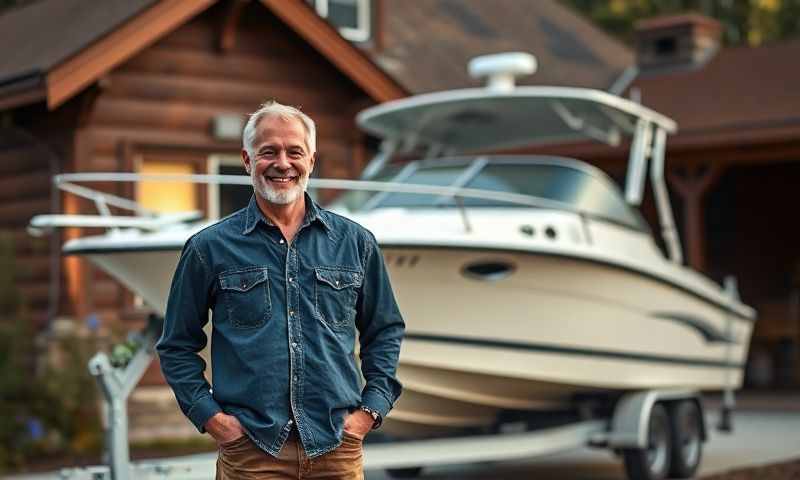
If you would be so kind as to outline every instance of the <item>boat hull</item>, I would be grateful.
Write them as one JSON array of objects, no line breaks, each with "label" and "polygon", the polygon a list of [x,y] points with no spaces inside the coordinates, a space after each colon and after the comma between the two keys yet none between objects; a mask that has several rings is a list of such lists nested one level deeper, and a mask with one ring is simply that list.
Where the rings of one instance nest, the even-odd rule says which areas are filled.
[{"label": "boat hull", "polygon": [[[531,252],[507,252],[463,249],[383,247],[394,290],[408,329],[400,357],[399,376],[405,391],[384,425],[387,434],[420,436],[452,433],[456,430],[488,427],[496,423],[499,412],[510,410],[554,410],[569,407],[577,396],[657,388],[685,388],[713,390],[740,386],[753,322],[677,286],[616,266],[574,258]],[[166,297],[179,254],[178,250],[89,253],[90,260],[120,280],[160,313],[165,313]],[[464,273],[466,265],[504,264],[512,267],[506,276],[484,278]]]},{"label": "boat hull", "polygon": [[[580,395],[658,388],[685,388],[713,390],[740,386],[753,323],[678,286],[612,265],[550,254],[444,249],[383,247],[394,289],[408,328],[401,355],[400,377],[405,391],[386,423],[387,431],[403,434],[435,426],[431,434],[445,427],[476,427],[492,425],[501,410],[537,410],[562,409]],[[485,279],[464,273],[466,266],[479,264],[509,265],[512,272],[503,278]]]}]

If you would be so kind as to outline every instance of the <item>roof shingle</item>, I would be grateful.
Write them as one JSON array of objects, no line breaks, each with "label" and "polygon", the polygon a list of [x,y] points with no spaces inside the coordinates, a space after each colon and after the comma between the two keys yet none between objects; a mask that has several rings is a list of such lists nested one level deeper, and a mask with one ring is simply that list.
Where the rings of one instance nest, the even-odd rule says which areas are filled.
[{"label": "roof shingle", "polygon": [[800,124],[800,63],[794,60],[800,58],[800,40],[757,47],[730,47],[723,49],[704,66],[694,69],[641,76],[631,86],[640,89],[642,103],[677,120],[682,134],[739,129],[757,129]]},{"label": "roof shingle", "polygon": [[382,50],[372,53],[374,59],[412,93],[418,93],[478,85],[477,81],[467,75],[467,62],[475,56],[508,51],[526,51],[537,56],[539,70],[535,75],[519,79],[519,84],[542,84],[575,86],[607,89],[635,61],[631,50],[555,0],[414,0],[413,2],[391,1],[384,2]]},{"label": "roof shingle", "polygon": [[102,5],[84,0],[41,0],[9,11],[0,17],[0,42],[3,51],[0,57],[0,84],[6,83],[20,77],[44,72],[70,57],[101,37],[111,32],[132,16],[159,0],[103,0]]}]

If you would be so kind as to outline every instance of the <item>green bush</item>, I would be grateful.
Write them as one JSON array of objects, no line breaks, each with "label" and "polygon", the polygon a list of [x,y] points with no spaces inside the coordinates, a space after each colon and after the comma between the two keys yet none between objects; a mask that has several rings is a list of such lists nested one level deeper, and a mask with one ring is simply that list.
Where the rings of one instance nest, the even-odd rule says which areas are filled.
[{"label": "green bush", "polygon": [[47,340],[48,350],[56,355],[50,359],[43,349],[37,347],[37,332],[33,331],[25,304],[15,286],[14,249],[10,239],[0,236],[0,472],[24,467],[28,462],[44,455],[71,456],[99,452],[102,438],[98,414],[98,400],[96,383],[87,370],[87,361],[96,348],[93,341],[70,334]]}]

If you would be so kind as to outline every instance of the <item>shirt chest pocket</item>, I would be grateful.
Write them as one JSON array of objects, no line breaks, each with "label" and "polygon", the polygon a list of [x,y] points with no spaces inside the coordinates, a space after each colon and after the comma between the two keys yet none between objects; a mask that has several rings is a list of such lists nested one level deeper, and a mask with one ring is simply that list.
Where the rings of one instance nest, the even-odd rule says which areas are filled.
[{"label": "shirt chest pocket", "polygon": [[255,328],[263,325],[271,318],[271,302],[267,267],[248,267],[221,273],[219,279],[222,301],[224,307],[225,321],[237,328]]},{"label": "shirt chest pocket", "polygon": [[346,270],[339,267],[316,267],[315,272],[315,316],[335,330],[344,330],[352,328],[355,319],[358,291],[362,284],[363,274],[356,270]]}]

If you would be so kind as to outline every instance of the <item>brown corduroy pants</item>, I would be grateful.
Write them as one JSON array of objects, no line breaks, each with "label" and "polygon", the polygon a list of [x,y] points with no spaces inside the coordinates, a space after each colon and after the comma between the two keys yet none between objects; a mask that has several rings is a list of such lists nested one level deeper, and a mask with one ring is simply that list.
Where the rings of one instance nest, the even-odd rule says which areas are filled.
[{"label": "brown corduroy pants", "polygon": [[335,450],[313,459],[308,458],[294,432],[286,441],[278,457],[274,457],[259,449],[246,435],[229,443],[220,445],[217,463],[216,480],[286,480],[290,479],[305,480],[363,480],[363,449],[362,440],[345,432],[343,443]]}]

